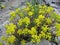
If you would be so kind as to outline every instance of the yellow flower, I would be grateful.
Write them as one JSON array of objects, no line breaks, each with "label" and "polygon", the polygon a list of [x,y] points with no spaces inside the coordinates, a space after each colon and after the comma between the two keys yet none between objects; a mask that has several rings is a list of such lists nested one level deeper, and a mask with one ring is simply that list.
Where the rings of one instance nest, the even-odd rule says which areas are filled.
[{"label": "yellow flower", "polygon": [[19,16],[22,17],[25,15],[23,13],[19,13]]},{"label": "yellow flower", "polygon": [[10,25],[6,25],[6,30],[7,28],[6,33],[7,34],[13,34],[15,31],[16,25],[15,25],[12,23],[8,24]]},{"label": "yellow flower", "polygon": [[16,38],[16,37],[12,35],[8,37],[10,38],[7,39],[7,42],[12,43],[14,43]]},{"label": "yellow flower", "polygon": [[46,36],[46,40],[47,38],[50,42],[51,38],[51,33],[47,33]]},{"label": "yellow flower", "polygon": [[33,12],[29,11],[28,14],[30,16],[34,15],[33,14]]},{"label": "yellow flower", "polygon": [[54,10],[53,9],[52,7],[48,7],[48,9],[46,11],[49,13]]},{"label": "yellow flower", "polygon": [[60,30],[60,23],[57,23],[55,24],[56,30]]},{"label": "yellow flower", "polygon": [[32,5],[28,2],[26,3],[28,7],[32,7]]},{"label": "yellow flower", "polygon": [[44,38],[45,38],[45,32],[41,31],[41,37]]},{"label": "yellow flower", "polygon": [[20,35],[22,34],[22,30],[20,29],[16,32]]},{"label": "yellow flower", "polygon": [[34,8],[32,8],[31,10],[33,13],[34,9]]},{"label": "yellow flower", "polygon": [[24,24],[25,22],[27,26],[28,25],[30,24],[30,18],[26,17],[23,19]]},{"label": "yellow flower", "polygon": [[39,34],[39,38],[43,37],[41,36],[43,35]]},{"label": "yellow flower", "polygon": [[28,5],[30,5],[30,3],[28,2],[25,3]]},{"label": "yellow flower", "polygon": [[4,42],[7,38],[4,36],[1,37]]},{"label": "yellow flower", "polygon": [[35,19],[35,23],[36,23],[38,27],[41,23],[39,19]]},{"label": "yellow flower", "polygon": [[43,25],[45,26],[42,26],[42,31],[47,32],[48,28],[49,29],[47,25]]},{"label": "yellow flower", "polygon": [[28,28],[24,28],[22,32],[22,34],[27,35],[25,34],[29,34],[29,29]]},{"label": "yellow flower", "polygon": [[39,14],[43,14],[47,12],[43,11],[43,9],[40,9],[39,12]]},{"label": "yellow flower", "polygon": [[19,19],[18,24],[20,27],[23,23],[23,19]]},{"label": "yellow flower", "polygon": [[48,7],[45,5],[41,7],[44,9]]},{"label": "yellow flower", "polygon": [[31,39],[31,42],[35,43],[35,40],[33,39]]},{"label": "yellow flower", "polygon": [[18,26],[19,24],[20,26],[24,23],[25,23],[27,27],[30,23],[30,18],[26,17],[22,19],[21,18],[18,22]]},{"label": "yellow flower", "polygon": [[23,39],[21,42],[22,45],[25,45],[26,43],[27,42]]},{"label": "yellow flower", "polygon": [[11,13],[10,11],[10,15],[14,17],[16,16],[16,14],[13,10]]},{"label": "yellow flower", "polygon": [[60,36],[60,31],[56,31],[56,36]]},{"label": "yellow flower", "polygon": [[8,20],[12,21],[16,16],[16,13],[13,11],[11,11],[10,14],[10,19]]},{"label": "yellow flower", "polygon": [[19,13],[20,12],[20,8],[17,8],[16,11],[16,13]]},{"label": "yellow flower", "polygon": [[35,42],[39,43],[40,41],[40,37],[36,35],[32,35],[32,40],[30,41],[37,43]]},{"label": "yellow flower", "polygon": [[24,8],[25,11],[29,11],[31,9],[27,6],[28,7]]},{"label": "yellow flower", "polygon": [[40,5],[38,5],[41,10],[42,6]]},{"label": "yellow flower", "polygon": [[42,15],[40,15],[39,14],[38,19],[43,20],[45,17]]},{"label": "yellow flower", "polygon": [[53,21],[49,18],[46,18],[46,22],[47,24],[51,24],[52,22]]},{"label": "yellow flower", "polygon": [[55,26],[55,30],[56,28],[55,33],[56,31],[56,36],[60,36],[60,23],[56,23]]},{"label": "yellow flower", "polygon": [[32,35],[36,35],[37,33],[36,28],[34,27],[32,27],[30,33]]}]

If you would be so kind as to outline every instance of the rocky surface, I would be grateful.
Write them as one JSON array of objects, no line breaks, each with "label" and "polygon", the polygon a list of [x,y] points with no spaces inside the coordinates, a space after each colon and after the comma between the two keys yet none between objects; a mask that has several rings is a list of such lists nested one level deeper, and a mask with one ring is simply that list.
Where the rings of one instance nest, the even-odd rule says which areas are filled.
[{"label": "rocky surface", "polygon": [[[10,12],[16,8],[20,6],[21,8],[24,7],[24,2],[27,2],[24,0],[17,0],[19,1],[15,0],[7,0],[9,1],[5,0],[7,2],[2,3],[6,5],[6,8],[0,11],[0,37],[3,35],[5,35],[5,30],[4,25],[10,22],[7,20],[9,19],[10,15],[9,17],[9,12]],[[41,43],[35,45],[51,45],[51,43],[50,43],[46,40],[42,40]],[[59,6],[52,4],[50,4],[50,6],[54,7],[56,12],[59,14],[60,14],[60,9],[57,8],[55,8]],[[32,45],[32,43],[27,43],[27,45]],[[59,43],[60,41],[60,37],[58,37]],[[1,40],[0,39],[0,41],[1,41]]]}]

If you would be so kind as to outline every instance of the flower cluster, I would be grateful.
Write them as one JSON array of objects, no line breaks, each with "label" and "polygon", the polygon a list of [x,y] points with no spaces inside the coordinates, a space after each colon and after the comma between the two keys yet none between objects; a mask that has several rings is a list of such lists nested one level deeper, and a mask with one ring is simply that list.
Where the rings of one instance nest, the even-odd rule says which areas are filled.
[{"label": "flower cluster", "polygon": [[[60,33],[60,29],[59,28],[60,28],[60,23],[59,22],[60,22],[59,18],[60,19],[60,16],[57,16],[57,14],[53,11],[53,8],[49,6],[46,6],[46,5],[31,5],[31,4],[27,3],[27,6],[24,8],[23,9],[20,9],[20,8],[16,9],[17,10],[10,13],[10,20],[12,23],[9,24],[9,25],[6,25],[6,28],[7,29],[6,32],[7,34],[10,34],[10,37],[8,37],[8,42],[13,43],[15,41],[16,44],[19,41],[19,43],[21,43],[22,45],[25,45],[25,43],[27,43],[27,42],[32,42],[32,43],[39,43],[42,39],[45,39],[51,41],[52,38],[52,35],[53,33],[51,33],[51,30],[50,30],[52,27],[55,27],[55,31],[56,31],[56,36],[60,36],[59,32]],[[18,22],[13,22],[13,20]],[[17,20],[14,20],[16,18]],[[11,35],[13,35],[12,37]],[[15,38],[16,37],[16,39]],[[16,17],[17,17],[17,18]],[[18,45],[18,44],[17,45]]]},{"label": "flower cluster", "polygon": [[60,36],[60,23],[56,23],[55,28],[56,28],[55,32],[56,30],[56,36]]},{"label": "flower cluster", "polygon": [[16,38],[16,37],[12,35],[8,37],[7,42],[10,43],[14,43]]},{"label": "flower cluster", "polygon": [[24,18],[19,20],[18,25],[20,25],[20,26],[24,23],[25,23],[27,27],[30,23],[30,19],[27,17]]},{"label": "flower cluster", "polygon": [[10,25],[6,25],[6,34],[14,34],[16,26],[17,25],[15,25],[12,23],[8,24]]}]

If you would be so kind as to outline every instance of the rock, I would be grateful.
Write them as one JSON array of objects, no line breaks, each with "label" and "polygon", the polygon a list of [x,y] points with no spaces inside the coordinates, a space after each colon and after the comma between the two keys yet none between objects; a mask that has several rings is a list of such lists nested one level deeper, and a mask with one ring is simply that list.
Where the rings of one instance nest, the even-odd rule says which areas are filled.
[{"label": "rock", "polygon": [[48,41],[44,39],[43,39],[40,43],[39,45],[52,45],[48,42],[50,41]]}]

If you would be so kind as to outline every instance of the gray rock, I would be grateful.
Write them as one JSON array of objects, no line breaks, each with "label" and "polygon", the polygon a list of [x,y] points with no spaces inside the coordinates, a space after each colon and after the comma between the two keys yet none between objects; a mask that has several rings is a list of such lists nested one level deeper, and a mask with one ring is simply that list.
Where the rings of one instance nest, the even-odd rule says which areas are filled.
[{"label": "gray rock", "polygon": [[50,41],[48,41],[44,39],[43,39],[40,43],[39,45],[52,45],[48,42]]}]

